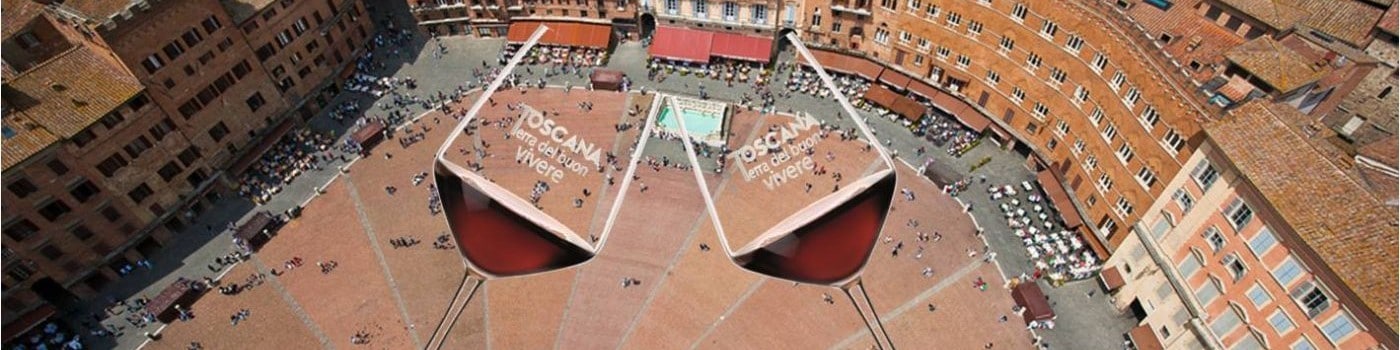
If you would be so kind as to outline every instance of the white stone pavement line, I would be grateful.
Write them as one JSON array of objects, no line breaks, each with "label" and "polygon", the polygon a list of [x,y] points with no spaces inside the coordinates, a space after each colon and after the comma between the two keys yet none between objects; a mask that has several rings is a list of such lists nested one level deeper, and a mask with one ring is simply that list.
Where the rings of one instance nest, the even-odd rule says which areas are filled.
[{"label": "white stone pavement line", "polygon": [[[944,289],[975,271],[980,265],[986,264],[979,261],[973,261],[955,272],[945,277],[933,286],[896,308],[886,313],[884,317],[885,322],[891,322],[897,319],[908,311],[922,304]],[[847,349],[855,342],[864,336],[871,336],[868,330],[858,330],[829,349]]]},{"label": "white stone pavement line", "polygon": [[[578,295],[578,287],[586,271],[580,270],[575,275],[568,298],[565,303],[559,324],[556,331],[555,349],[561,349],[565,328],[571,312],[574,298]],[[620,204],[627,196],[627,190],[630,185],[630,174],[616,193],[617,198],[613,199],[613,205],[604,219],[604,230],[601,234],[606,237],[611,229],[611,223],[619,212]],[[651,128],[649,124],[644,126],[640,135],[645,138],[638,140],[638,148],[642,149]],[[623,133],[619,133],[614,139],[612,152],[616,152],[621,144],[617,140],[622,137]],[[597,200],[601,202],[608,191],[601,191]],[[624,102],[624,106],[630,106],[631,96],[627,95]],[[638,163],[635,157],[629,163],[629,167],[635,167]],[[594,248],[595,253],[601,251],[601,240]],[[599,212],[595,211],[593,218],[590,222],[596,222]],[[606,179],[600,180],[600,186],[607,186]],[[624,122],[628,116],[624,113],[621,118]],[[590,223],[588,232],[592,233],[592,227]],[[609,167],[607,173],[615,172]],[[640,150],[633,155],[640,155]],[[629,169],[629,175],[633,169]]]},{"label": "white stone pavement line", "polygon": [[721,316],[709,325],[705,331],[694,340],[689,349],[694,350],[699,348],[704,340],[710,336],[720,324],[724,322],[732,313],[740,308],[753,294],[757,292],[762,285],[770,279],[768,278],[760,278],[752,282],[747,290],[736,300],[729,306]]},{"label": "white stone pavement line", "polygon": [[[218,280],[222,280],[224,276],[231,272],[233,268],[242,263],[241,261],[233,264],[229,265],[212,279]],[[141,349],[148,345],[152,340],[148,338],[136,347],[137,350]],[[154,334],[160,334],[170,324],[163,324],[155,330]]]},{"label": "white stone pavement line", "polygon": [[[290,307],[293,314],[297,316],[310,331],[317,336],[322,345],[323,349],[335,349],[334,344],[317,323],[315,323],[287,289],[281,283],[279,278],[270,278],[272,287],[277,290],[278,294]],[[261,271],[266,270],[266,267],[261,261],[259,257],[255,256],[251,259],[256,266],[256,270]]]},{"label": "white stone pavement line", "polygon": [[611,235],[611,232],[631,184],[644,150],[650,138],[652,131],[652,124],[655,123],[655,117],[661,96],[657,95],[653,102],[652,111],[644,123],[641,135],[635,149],[619,190],[622,195],[614,202],[603,230],[600,234],[599,241],[595,248],[595,252],[603,249]]},{"label": "white stone pavement line", "polygon": [[[967,215],[971,220],[976,230],[982,233],[977,235],[982,241],[984,246],[991,247],[986,237],[986,233],[980,224],[976,216],[971,213],[971,211],[966,211]],[[1010,278],[1005,271],[1000,263],[999,259],[993,258],[991,260],[998,272],[1002,277],[1004,282],[1010,279]],[[953,196],[952,198],[960,205],[966,207],[967,204],[959,197]],[[1035,329],[1032,329],[1030,331],[1032,338],[1040,338]],[[901,158],[900,160],[906,167],[915,168],[905,160]],[[933,182],[922,176],[920,178],[926,181]]]},{"label": "white stone pavement line", "polygon": [[362,202],[357,190],[354,185],[353,180],[347,177],[346,186],[353,201],[358,220],[370,240],[370,245],[383,272],[394,300],[404,322],[406,323],[415,348],[422,348],[423,346],[416,332],[416,325],[413,318],[409,315],[396,281],[384,255],[378,236],[367,216]]},{"label": "white stone pavement line", "polygon": [[[615,201],[626,193],[620,190],[611,197],[607,197],[612,191],[602,190],[611,187],[607,182],[606,176],[618,173],[609,165],[603,179],[600,179],[598,192],[599,196],[597,199],[600,204],[605,200],[611,200]],[[628,141],[623,137],[628,133],[624,132],[619,132],[614,138],[614,142],[610,151],[614,154],[618,154],[621,147],[625,145],[631,146],[621,141]],[[595,232],[595,223],[599,223],[606,224],[606,218],[600,222],[598,216],[603,213],[601,206],[596,208],[593,216],[590,220],[588,232]],[[632,106],[633,96],[630,92],[621,92],[626,95],[624,102],[624,106]],[[619,119],[619,123],[625,123],[630,118],[625,112]],[[635,143],[642,143],[638,139]],[[639,137],[642,130],[639,129]]]}]

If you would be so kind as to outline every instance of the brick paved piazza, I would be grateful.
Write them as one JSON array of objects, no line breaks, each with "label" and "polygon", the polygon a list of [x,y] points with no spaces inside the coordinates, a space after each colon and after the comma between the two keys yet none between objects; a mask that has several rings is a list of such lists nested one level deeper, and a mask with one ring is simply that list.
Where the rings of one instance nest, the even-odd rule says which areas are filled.
[{"label": "brick paved piazza", "polygon": [[[453,162],[480,163],[480,173],[522,198],[529,198],[537,181],[546,178],[516,162],[517,146],[527,147],[525,137],[505,138],[519,114],[506,106],[519,102],[542,112],[573,135],[618,158],[617,165],[565,174],[540,197],[539,208],[582,236],[602,234],[614,202],[623,201],[605,245],[590,262],[561,270],[486,282],[451,326],[443,348],[535,349],[557,347],[580,349],[765,348],[872,348],[876,342],[842,289],[785,282],[741,269],[724,254],[691,171],[639,163],[634,182],[623,181],[637,141],[645,141],[644,158],[679,162],[677,142],[641,135],[656,95],[549,88],[500,91],[480,115],[481,126],[446,152]],[[427,211],[430,179],[415,186],[413,175],[431,170],[433,152],[442,144],[456,120],[433,111],[406,129],[425,131],[425,140],[405,149],[391,139],[349,167],[249,262],[235,267],[223,280],[237,284],[258,271],[280,271],[266,282],[234,297],[210,293],[194,305],[195,320],[172,323],[149,348],[182,349],[193,340],[212,348],[305,348],[318,346],[402,349],[425,347],[462,282],[466,267],[457,249],[434,249],[431,241],[448,230],[445,220]],[[1030,335],[1012,309],[1013,302],[995,265],[967,255],[968,249],[983,250],[972,220],[952,197],[943,194],[904,163],[897,160],[898,186],[918,194],[913,201],[897,195],[880,240],[862,276],[864,288],[895,345],[904,348],[976,349],[993,342],[995,348],[1031,348]],[[829,174],[805,174],[775,190],[766,189],[760,178],[747,181],[735,170],[705,177],[733,246],[744,245],[760,228],[828,193],[836,183],[830,173],[845,172],[845,181],[883,166],[861,140],[841,141],[836,131],[815,139],[813,160]],[[731,117],[729,145],[735,149],[771,126],[794,120],[791,116],[743,111]],[[424,243],[406,248],[392,248],[389,238],[415,237]],[[252,315],[234,327],[227,317],[242,308]],[[323,275],[312,263],[335,260],[339,267]],[[915,232],[941,233],[940,241],[919,243]],[[369,345],[352,345],[350,337],[360,331],[370,334]],[[306,266],[285,272],[284,261],[300,256]],[[972,286],[979,277],[993,286],[982,292]],[[619,132],[614,127],[622,122],[639,126]],[[816,136],[817,127],[798,135],[798,139]],[[577,106],[582,100],[595,103],[587,112]],[[903,241],[902,255],[889,252]],[[923,276],[924,268],[933,268],[932,278]],[[641,282],[624,287],[627,277]]]}]

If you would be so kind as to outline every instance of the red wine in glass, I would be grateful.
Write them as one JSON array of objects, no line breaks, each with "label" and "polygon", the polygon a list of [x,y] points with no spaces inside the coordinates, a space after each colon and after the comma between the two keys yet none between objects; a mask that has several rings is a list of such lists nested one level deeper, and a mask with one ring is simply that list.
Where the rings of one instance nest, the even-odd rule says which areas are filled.
[{"label": "red wine in glass", "polygon": [[439,164],[435,177],[449,227],[464,258],[478,269],[477,273],[490,276],[516,276],[555,270],[582,263],[594,255],[590,249],[576,245],[507,206],[503,202],[468,184],[467,179],[452,172]]},{"label": "red wine in glass", "polygon": [[883,176],[873,184],[838,206],[774,241],[750,252],[742,253],[733,259],[745,268],[764,275],[811,284],[839,285],[857,275],[865,265],[877,241],[894,194],[894,176]]},{"label": "red wine in glass", "polygon": [[463,281],[425,347],[429,349],[441,349],[457,318],[485,280],[538,274],[578,265],[595,256],[595,248],[561,223],[532,204],[482,176],[447,159],[446,153],[522,59],[548,30],[548,26],[541,25],[516,52],[491,84],[487,86],[436,153],[433,174],[449,228],[467,267]]}]

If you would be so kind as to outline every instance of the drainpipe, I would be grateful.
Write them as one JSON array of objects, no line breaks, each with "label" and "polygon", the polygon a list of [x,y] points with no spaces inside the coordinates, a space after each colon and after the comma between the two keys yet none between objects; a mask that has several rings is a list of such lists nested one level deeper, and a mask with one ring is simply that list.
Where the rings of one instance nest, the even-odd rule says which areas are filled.
[{"label": "drainpipe", "polygon": [[1166,276],[1167,280],[1183,303],[1191,316],[1187,324],[1189,328],[1206,347],[1211,350],[1222,350],[1220,339],[1205,325],[1204,319],[1206,314],[1201,304],[1191,295],[1191,291],[1172,263],[1162,251],[1156,240],[1149,234],[1148,230],[1142,228],[1141,222],[1132,226],[1132,230],[1149,253],[1153,261]]}]

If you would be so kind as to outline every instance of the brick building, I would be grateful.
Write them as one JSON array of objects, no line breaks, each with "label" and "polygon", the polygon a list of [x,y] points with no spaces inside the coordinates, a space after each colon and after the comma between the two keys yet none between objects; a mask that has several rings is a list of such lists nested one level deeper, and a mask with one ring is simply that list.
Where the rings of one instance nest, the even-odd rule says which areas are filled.
[{"label": "brick building", "polygon": [[[1391,93],[1400,81],[1395,70],[1397,17],[1395,4],[1389,1],[1213,0],[1143,2],[1115,1],[1120,12],[1129,17],[1147,36],[1156,38],[1156,45],[1205,91],[1231,97],[1232,102],[1241,103],[1257,88],[1257,95],[1292,104],[1314,118],[1320,118],[1317,128],[1331,128],[1337,135],[1334,142],[1350,153],[1368,144],[1397,134],[1393,108],[1397,102]],[[1274,57],[1272,61],[1250,62],[1249,56]]]},{"label": "brick building", "polygon": [[[1174,348],[1311,348],[1395,346],[1394,284],[1368,280],[1346,270],[1372,263],[1394,267],[1395,218],[1380,214],[1396,206],[1395,95],[1395,5],[1360,1],[1076,1],[1030,2],[970,0],[805,1],[796,25],[808,44],[866,58],[910,76],[918,77],[976,107],[962,110],[992,119],[991,133],[1028,155],[1028,166],[1042,170],[1042,179],[1060,180],[1087,227],[1114,254],[1106,274],[1118,279],[1118,308],[1142,314],[1142,326],[1130,336]],[[1201,239],[1206,215],[1161,234],[1173,243],[1163,253],[1176,261],[1152,264],[1139,236],[1162,221],[1163,202],[1170,202],[1204,155],[1250,162],[1253,150],[1236,142],[1231,154],[1220,154],[1233,137],[1223,121],[1214,133],[1202,132],[1202,124],[1236,114],[1267,117],[1279,125],[1258,122],[1263,130],[1277,126],[1299,141],[1265,154],[1284,159],[1296,153],[1318,162],[1311,171],[1340,171],[1346,174],[1305,180],[1274,176],[1248,186],[1256,193],[1239,202],[1263,216],[1273,231],[1294,234],[1287,250],[1300,257],[1298,266],[1316,276],[1317,293],[1292,280],[1263,287],[1274,301],[1304,300],[1275,314],[1247,313],[1222,301],[1188,310],[1184,301],[1204,288],[1205,274],[1189,276],[1190,286],[1174,288],[1165,277],[1142,277],[1178,264],[1189,249],[1181,241]],[[1340,186],[1349,193],[1322,192],[1337,208],[1300,210],[1293,205],[1309,195],[1274,189],[1293,197],[1259,198],[1257,193],[1284,184],[1312,189]],[[1354,246],[1342,249],[1322,241],[1312,225],[1331,225]],[[1325,223],[1326,213],[1346,213],[1349,196],[1361,196],[1355,210],[1369,213],[1345,223]],[[1208,220],[1222,221],[1241,211],[1225,194],[1211,193],[1207,204],[1227,211]],[[1258,264],[1255,273],[1277,268],[1276,251],[1263,262],[1238,256],[1228,263]],[[1220,294],[1245,296],[1252,291],[1222,283]],[[1225,236],[1256,237],[1252,232],[1220,230]],[[1366,244],[1387,248],[1374,253],[1355,253]],[[1222,266],[1219,255],[1200,261]],[[1234,322],[1256,327],[1240,333]],[[1266,331],[1276,319],[1281,329]],[[1263,177],[1267,168],[1252,168]]]},{"label": "brick building", "polygon": [[615,30],[625,33],[636,33],[637,2],[623,0],[406,0],[421,31],[436,35],[467,35],[479,37],[505,37],[512,20],[553,21],[561,20],[601,24],[612,24]]},{"label": "brick building", "polygon": [[779,26],[779,11],[796,5],[774,0],[729,0],[721,1],[699,0],[646,0],[644,4],[645,12],[655,20],[658,25],[690,27],[719,31],[753,34],[765,37],[772,37]]},{"label": "brick building", "polygon": [[1189,88],[1176,73],[1159,69],[1154,60],[1120,38],[1111,20],[1094,14],[1095,9],[1071,2],[1026,2],[887,0],[874,3],[808,4],[800,25],[808,42],[871,58],[908,75],[921,78],[976,105],[976,111],[994,120],[992,131],[1013,142],[1029,156],[1034,167],[1056,173],[1086,226],[1085,233],[1096,236],[1110,250],[1125,238],[1128,229],[1163,188],[1158,177],[1174,175],[1193,148],[1187,140],[1199,130],[1198,122],[1215,111],[1189,96]]},{"label": "brick building", "polygon": [[238,175],[271,143],[326,105],[337,91],[335,81],[351,70],[374,28],[359,0],[291,1],[255,0],[131,1],[70,0],[66,1],[5,0],[4,5],[4,218],[4,322],[7,331],[35,322],[80,298],[93,297],[104,284],[120,277],[123,268],[150,255],[213,200],[237,186]]},{"label": "brick building", "polygon": [[1291,122],[1302,114],[1290,106],[1256,100],[1205,126],[1205,142],[1187,159],[1188,169],[1163,182],[1171,191],[1154,202],[1143,222],[1107,264],[1103,278],[1116,292],[1116,306],[1137,314],[1147,337],[1156,334],[1169,348],[1272,348],[1301,349],[1393,347],[1396,342],[1396,212],[1368,191],[1355,170],[1339,166],[1330,159],[1327,143],[1315,143]]}]

